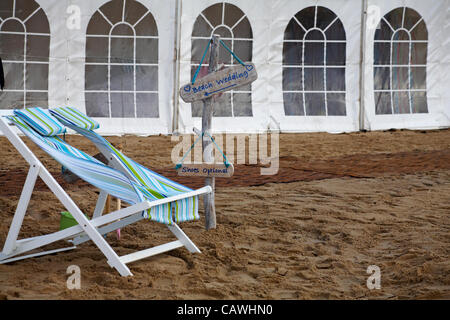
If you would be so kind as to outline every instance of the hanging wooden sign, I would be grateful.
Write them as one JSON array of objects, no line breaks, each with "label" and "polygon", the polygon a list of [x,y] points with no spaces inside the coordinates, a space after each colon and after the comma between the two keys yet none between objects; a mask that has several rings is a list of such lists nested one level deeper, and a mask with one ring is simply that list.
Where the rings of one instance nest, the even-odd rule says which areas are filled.
[{"label": "hanging wooden sign", "polygon": [[242,65],[235,65],[207,75],[197,80],[193,86],[191,83],[185,85],[180,88],[180,95],[184,102],[190,103],[208,98],[214,95],[235,89],[248,84],[256,80],[258,76],[256,70],[254,63],[249,63],[244,66]]},{"label": "hanging wooden sign", "polygon": [[182,164],[177,170],[179,176],[187,176],[210,177],[231,177],[234,172],[234,166],[230,163],[227,167],[224,163],[216,164],[210,164],[203,163],[199,164]]}]

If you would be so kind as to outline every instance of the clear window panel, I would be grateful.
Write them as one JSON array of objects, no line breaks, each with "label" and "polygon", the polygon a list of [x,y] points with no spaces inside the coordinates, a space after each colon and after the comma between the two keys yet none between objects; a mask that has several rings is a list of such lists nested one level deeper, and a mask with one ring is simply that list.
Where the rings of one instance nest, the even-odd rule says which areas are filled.
[{"label": "clear window panel", "polygon": [[191,104],[192,106],[192,117],[202,117],[203,107],[203,101],[196,101]]},{"label": "clear window panel", "polygon": [[134,94],[130,93],[111,93],[111,118],[133,118],[135,117]]},{"label": "clear window panel", "polygon": [[328,115],[331,116],[346,116],[346,108],[345,93],[327,93],[327,101]]},{"label": "clear window panel", "polygon": [[411,92],[411,96],[412,110],[413,113],[428,113],[427,101],[427,97],[426,92]]},{"label": "clear window panel", "polygon": [[302,69],[300,68],[283,68],[283,77],[282,75],[283,83],[283,91],[299,91],[303,89],[302,86]]},{"label": "clear window panel", "polygon": [[86,112],[89,117],[104,117],[109,118],[110,116],[109,111],[108,98],[108,94],[106,93],[85,93],[86,105]]},{"label": "clear window panel", "polygon": [[111,26],[97,10],[91,18],[87,28],[87,34],[96,35],[103,35],[108,36],[111,28]]},{"label": "clear window panel", "polygon": [[426,43],[412,43],[411,60],[411,64],[415,65],[419,64],[420,65],[426,65],[427,63],[427,48],[428,44]]},{"label": "clear window panel", "polygon": [[283,64],[292,65],[302,65],[302,52],[303,44],[300,42],[284,42],[283,47]]},{"label": "clear window panel", "polygon": [[342,20],[337,19],[334,23],[325,33],[327,40],[346,40],[346,36],[344,27],[341,21]]},{"label": "clear window panel", "polygon": [[322,30],[326,29],[328,27],[332,28],[335,25],[330,25],[336,17],[336,16],[332,11],[327,8],[318,5],[317,10],[317,18],[316,27],[317,27]]},{"label": "clear window panel", "polygon": [[393,36],[392,40],[394,41],[398,40],[405,41],[410,41],[410,37],[408,32],[404,30],[396,30],[396,31]]},{"label": "clear window panel", "polygon": [[346,43],[327,43],[326,54],[326,61],[327,65],[334,65],[345,66],[346,62]]},{"label": "clear window panel", "polygon": [[108,90],[108,65],[85,65],[85,90]]},{"label": "clear window panel", "polygon": [[407,42],[393,42],[392,45],[392,64],[395,65],[408,65],[409,63],[409,48],[410,44]]},{"label": "clear window panel", "polygon": [[392,89],[397,90],[402,90],[409,89],[410,87],[409,80],[410,82],[409,75],[409,68],[407,67],[392,67]]},{"label": "clear window panel", "polygon": [[[158,31],[156,23],[154,18],[152,14],[150,13],[149,13],[135,26],[135,30],[137,35],[142,36],[158,36]],[[142,12],[143,15],[146,12]]]},{"label": "clear window panel", "polygon": [[125,12],[125,17],[124,15],[125,21],[126,21],[132,25],[139,21],[138,20],[142,18],[144,14],[146,14],[148,10],[147,9],[144,5],[137,1],[126,1]]},{"label": "clear window panel", "polygon": [[2,60],[6,60],[23,61],[24,59],[24,50],[25,36],[18,34],[5,34],[0,33],[0,52]]},{"label": "clear window panel", "polygon": [[229,26],[231,27],[235,25],[244,15],[240,9],[234,5],[227,3],[225,3],[225,7],[224,24]]},{"label": "clear window panel", "polygon": [[0,1],[0,17],[1,19],[5,19],[9,17],[13,16],[13,0],[8,0],[4,1]]},{"label": "clear window panel", "polygon": [[49,52],[50,36],[37,36],[27,35],[27,61],[34,61],[49,62]]},{"label": "clear window panel", "polygon": [[325,65],[324,54],[324,43],[319,43],[315,42],[313,43],[305,43],[304,46],[305,46],[304,51],[304,64],[307,65]]},{"label": "clear window panel", "polygon": [[329,91],[345,91],[345,68],[327,68],[326,71],[327,72],[326,77],[326,90]]},{"label": "clear window panel", "polygon": [[48,75],[49,68],[48,64],[27,64],[26,69],[26,90],[48,90],[48,79],[49,73]]},{"label": "clear window panel", "polygon": [[[234,53],[244,62],[250,62],[252,59],[252,41],[245,41],[235,40],[234,43]],[[233,57],[234,65],[238,63]]]},{"label": "clear window panel", "polygon": [[0,90],[0,109],[14,109],[23,108],[24,104],[24,96],[23,92],[7,92],[3,91],[2,93]]},{"label": "clear window panel", "polygon": [[[3,64],[5,81],[5,85],[4,89],[23,90],[24,88],[24,64],[22,63],[6,63],[4,62]],[[0,93],[1,95],[1,90]]]},{"label": "clear window panel", "polygon": [[306,8],[302,10],[294,16],[297,18],[297,19],[303,26],[306,30],[308,30],[314,27],[315,9],[314,5]]},{"label": "clear window panel", "polygon": [[283,94],[284,100],[284,107],[285,115],[288,116],[304,116],[303,99],[303,94],[301,93],[285,93]]},{"label": "clear window panel", "polygon": [[156,66],[136,66],[136,90],[139,91],[157,91],[158,89],[158,67]]},{"label": "clear window panel", "polygon": [[253,37],[252,30],[248,19],[246,16],[233,30],[234,36],[235,38],[239,38],[252,39]]},{"label": "clear window panel", "polygon": [[428,34],[426,26],[424,21],[422,20],[415,28],[410,31],[412,40],[428,40]]},{"label": "clear window panel", "polygon": [[137,38],[136,41],[136,63],[145,63],[158,64],[158,39],[148,38]]},{"label": "clear window panel", "polygon": [[375,32],[375,40],[388,40],[390,41],[392,37],[392,30],[386,22],[382,19],[378,25]]},{"label": "clear window panel", "polygon": [[321,91],[325,90],[324,85],[324,74],[325,68],[306,68],[305,66],[304,71],[304,80],[305,90],[308,91]]},{"label": "clear window panel", "polygon": [[48,93],[46,92],[27,92],[26,95],[26,106],[29,107],[33,107],[38,106],[44,108],[48,108]]},{"label": "clear window panel", "polygon": [[122,23],[115,26],[114,27],[111,32],[111,35],[114,36],[128,36],[133,37],[134,35],[133,28],[126,24]]},{"label": "clear window panel", "polygon": [[300,26],[294,19],[291,19],[285,31],[284,35],[284,39],[287,40],[303,40],[303,38],[305,34],[305,32]]},{"label": "clear window panel", "polygon": [[214,27],[218,25],[222,24],[223,3],[219,3],[209,7],[202,12],[203,14],[209,21]]},{"label": "clear window panel", "polygon": [[226,93],[220,94],[216,96],[215,101],[213,113],[213,116],[218,117],[232,117],[231,100],[231,94],[232,93],[228,92]]},{"label": "clear window panel", "polygon": [[134,91],[134,70],[133,65],[110,65],[110,89],[113,91]]},{"label": "clear window panel", "polygon": [[[192,42],[192,47],[191,62],[194,63],[199,64],[203,56],[208,44],[209,40],[210,39],[193,39]],[[205,55],[205,60],[202,62],[208,62],[207,60],[208,56],[208,52],[206,57]]]},{"label": "clear window panel", "polygon": [[375,102],[376,114],[379,115],[388,114],[392,114],[391,101],[391,93],[389,92],[375,92]]},{"label": "clear window panel", "polygon": [[86,41],[86,63],[108,63],[108,51],[109,41],[107,37],[95,37],[95,38],[87,36]]},{"label": "clear window panel", "polygon": [[252,111],[251,97],[251,93],[234,93],[232,94],[233,98],[233,108],[234,108],[233,112],[235,117],[249,117],[253,116]]},{"label": "clear window panel", "polygon": [[159,118],[158,97],[158,93],[136,93],[136,110],[138,118]]},{"label": "clear window panel", "polygon": [[134,38],[111,38],[110,40],[111,46],[110,55],[110,62],[115,63],[134,63]]},{"label": "clear window panel", "polygon": [[420,14],[416,11],[410,8],[405,8],[404,24],[404,28],[408,30],[410,30],[421,18]]},{"label": "clear window panel", "polygon": [[386,13],[385,18],[394,30],[396,30],[402,27],[403,9],[404,11],[403,7],[399,7],[401,8],[397,8],[391,11],[387,14]]},{"label": "clear window panel", "polygon": [[225,27],[221,26],[221,27],[216,28],[213,33],[220,36],[223,39],[230,39],[232,38],[232,34],[230,30],[231,29],[229,29]]},{"label": "clear window panel", "polygon": [[318,30],[312,29],[313,30],[309,30],[305,38],[305,40],[316,40],[325,41],[325,38],[322,32]]},{"label": "clear window panel", "polygon": [[325,116],[326,114],[325,103],[325,94],[323,93],[305,93],[305,105],[306,115],[309,116]]},{"label": "clear window panel", "polygon": [[[45,33],[49,34],[50,32],[49,24],[47,18],[47,17],[43,9],[41,9],[38,11],[31,17],[25,22],[25,24],[27,32],[38,33]],[[29,2],[28,0],[27,3]]]},{"label": "clear window panel", "polygon": [[251,92],[252,90],[252,85],[251,83],[246,85],[245,85],[238,88],[234,90],[231,91],[235,92]]},{"label": "clear window panel", "polygon": [[374,43],[374,64],[377,65],[390,65],[391,61],[391,43],[383,42],[379,43]]},{"label": "clear window panel", "polygon": [[395,114],[406,114],[410,113],[410,103],[409,96],[408,92],[393,92],[392,95],[392,99],[394,111]]},{"label": "clear window panel", "polygon": [[101,6],[99,10],[111,21],[113,25],[121,21],[122,20],[123,4],[123,0],[113,0],[108,2]]},{"label": "clear window panel", "polygon": [[200,16],[196,21],[194,25],[192,36],[193,37],[210,37],[212,32],[212,28],[210,26],[203,17]]},{"label": "clear window panel", "polygon": [[391,88],[391,81],[390,79],[391,71],[390,67],[374,67],[374,86],[375,90],[390,90]]},{"label": "clear window panel", "polygon": [[[223,48],[222,47],[219,51],[219,63],[230,64],[231,64],[232,60],[232,56],[231,55],[228,51]],[[232,46],[232,41],[228,40],[224,40],[223,42],[230,50],[234,51],[234,49]]]},{"label": "clear window panel", "polygon": [[410,85],[412,89],[426,89],[426,67],[411,67],[411,81]]}]

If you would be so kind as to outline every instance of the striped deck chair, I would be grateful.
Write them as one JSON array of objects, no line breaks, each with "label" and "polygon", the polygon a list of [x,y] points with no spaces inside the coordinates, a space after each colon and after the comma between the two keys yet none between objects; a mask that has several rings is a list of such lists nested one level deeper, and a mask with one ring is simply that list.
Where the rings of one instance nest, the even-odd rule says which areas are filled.
[{"label": "striped deck chair", "polygon": [[[120,170],[106,165],[84,152],[73,147],[57,136],[65,131],[65,127],[46,110],[38,108],[29,109],[16,110],[11,114],[0,118],[0,129],[29,164],[30,168],[3,250],[0,254],[0,264],[37,256],[73,249],[80,243],[92,240],[105,256],[110,266],[115,268],[123,276],[133,275],[126,264],[160,253],[184,246],[191,252],[201,252],[186,235],[176,223],[198,219],[198,196],[212,191],[208,186],[197,190],[192,190],[160,176],[158,189],[151,185],[143,183]],[[38,176],[42,179],[75,219],[78,225],[47,235],[18,240],[18,236],[35,183]],[[88,219],[43,165],[18,136],[11,126],[17,127],[20,131],[54,159],[82,179],[101,190],[92,218]],[[102,235],[145,218],[165,224],[178,240],[119,257]],[[102,216],[105,203],[108,194],[118,198],[129,204],[130,206]],[[28,252],[60,240],[69,240],[71,247],[23,255]]]}]

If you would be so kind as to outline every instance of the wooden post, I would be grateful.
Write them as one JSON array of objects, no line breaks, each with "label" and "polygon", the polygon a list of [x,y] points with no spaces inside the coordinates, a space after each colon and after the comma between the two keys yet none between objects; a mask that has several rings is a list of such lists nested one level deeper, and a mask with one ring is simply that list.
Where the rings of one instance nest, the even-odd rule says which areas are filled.
[{"label": "wooden post", "polygon": [[[210,139],[212,122],[214,97],[211,97],[204,100],[202,119],[202,132],[206,132],[210,135],[205,134],[202,141],[203,159],[204,162],[209,163],[214,161],[213,152],[213,148],[209,145],[213,143]],[[211,186],[212,192],[204,196],[205,220],[205,227],[207,230],[216,228],[216,219],[214,195],[215,191],[215,177],[209,177],[205,179],[205,186]],[[210,50],[210,58],[209,62],[208,73],[212,73],[217,71],[219,47],[220,43],[220,36],[216,35],[213,35]]]}]

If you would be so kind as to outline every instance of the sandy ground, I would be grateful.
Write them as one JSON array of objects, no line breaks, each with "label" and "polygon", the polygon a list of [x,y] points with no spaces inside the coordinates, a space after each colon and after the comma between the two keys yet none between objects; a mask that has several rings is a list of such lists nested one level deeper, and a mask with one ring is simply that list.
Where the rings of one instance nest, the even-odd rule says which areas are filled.
[{"label": "sandy ground", "polygon": [[[0,265],[0,299],[450,299],[450,130],[434,131],[393,131],[332,135],[323,133],[307,134],[284,134],[280,136],[280,170],[276,176],[261,176],[258,165],[236,165],[234,178],[217,180],[216,202],[218,227],[214,230],[205,231],[203,211],[201,220],[180,225],[201,250],[203,254],[191,254],[183,248],[130,264],[134,277],[123,278],[108,266],[104,257],[91,242],[83,244],[76,250]],[[5,138],[0,138],[0,245],[4,243],[27,172],[25,163]],[[202,186],[202,180],[176,176],[170,161],[171,146],[176,144],[168,137],[125,137],[109,137],[112,143],[122,146],[124,152],[143,164],[191,187]],[[21,238],[59,230],[59,212],[64,209],[43,183],[38,180],[23,226]],[[117,240],[114,233],[108,234],[108,240],[121,255],[174,239],[165,227],[157,223],[142,221],[122,229],[122,238]],[[81,181],[69,185],[61,179],[59,165],[27,142],[85,213],[92,213],[98,191]],[[366,285],[368,265],[378,265],[381,270],[381,290],[369,290]],[[81,269],[81,290],[68,290],[66,268],[77,264]],[[95,148],[79,136],[68,136],[69,142],[92,154],[96,153]]]}]

